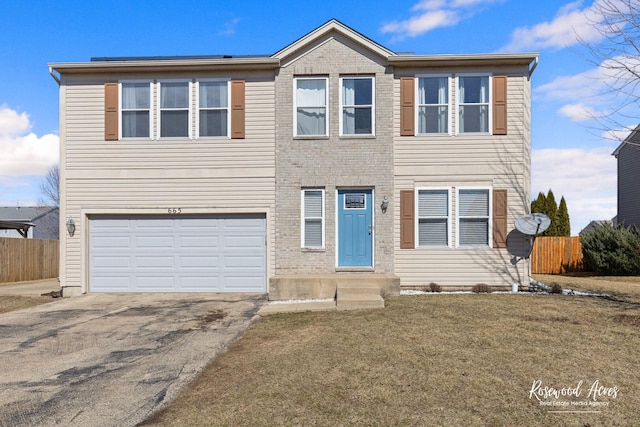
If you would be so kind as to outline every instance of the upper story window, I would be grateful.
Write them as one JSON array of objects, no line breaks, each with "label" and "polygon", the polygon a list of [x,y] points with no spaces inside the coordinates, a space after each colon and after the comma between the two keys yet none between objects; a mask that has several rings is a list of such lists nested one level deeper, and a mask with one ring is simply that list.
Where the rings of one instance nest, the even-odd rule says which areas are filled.
[{"label": "upper story window", "polygon": [[458,203],[458,246],[486,246],[490,244],[489,238],[490,234],[490,214],[491,210],[490,189],[486,188],[477,188],[467,189],[459,188],[457,197]]},{"label": "upper story window", "polygon": [[186,81],[182,82],[163,82],[159,83],[160,92],[159,113],[159,133],[161,138],[172,137],[189,137],[190,109],[190,103],[189,82]]},{"label": "upper story window", "polygon": [[460,75],[458,78],[458,133],[488,133],[490,130],[489,126],[490,120],[490,89],[489,84],[490,80],[488,75],[481,76],[475,75]]},{"label": "upper story window", "polygon": [[450,189],[418,189],[417,210],[418,225],[417,230],[418,246],[449,246],[450,208]]},{"label": "upper story window", "polygon": [[327,111],[328,99],[327,82],[327,78],[305,78],[294,78],[295,90],[295,136],[325,136],[328,134]]},{"label": "upper story window", "polygon": [[446,76],[427,76],[418,78],[417,110],[418,116],[418,134],[444,134],[449,133],[449,83],[450,79]]},{"label": "upper story window", "polygon": [[198,84],[198,133],[199,137],[225,137],[229,135],[229,122],[230,118],[229,109],[229,96],[228,81],[200,81]]},{"label": "upper story window", "polygon": [[134,138],[138,137],[145,138],[150,138],[150,116],[151,94],[151,82],[122,82],[121,87],[121,112],[122,116],[121,125],[121,134],[123,138]]},{"label": "upper story window", "polygon": [[341,83],[340,101],[341,107],[340,123],[341,125],[341,135],[373,135],[375,123],[374,120],[375,113],[374,102],[375,97],[374,92],[374,77],[344,77],[340,79]]}]

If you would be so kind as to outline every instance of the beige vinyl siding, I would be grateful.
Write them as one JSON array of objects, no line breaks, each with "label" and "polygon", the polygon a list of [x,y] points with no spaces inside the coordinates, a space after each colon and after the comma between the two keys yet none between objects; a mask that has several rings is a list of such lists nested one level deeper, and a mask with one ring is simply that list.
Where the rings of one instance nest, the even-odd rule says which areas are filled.
[{"label": "beige vinyl siding", "polygon": [[[77,287],[85,286],[88,275],[88,238],[86,229],[90,215],[109,214],[131,215],[135,214],[166,215],[169,208],[181,208],[181,215],[198,214],[212,215],[219,214],[263,213],[267,215],[267,272],[274,271],[275,165],[275,118],[273,74],[247,73],[242,75],[189,75],[188,79],[207,78],[225,78],[246,80],[246,138],[241,140],[223,138],[175,139],[130,139],[115,141],[104,141],[104,82],[113,77],[99,78],[89,76],[63,80],[61,91],[61,136],[66,146],[61,165],[67,165],[62,176],[65,197],[61,202],[61,218],[74,218],[76,225],[76,236],[62,238],[61,275],[64,286]],[[153,133],[156,128],[157,98],[153,97],[152,109]],[[125,76],[121,80],[144,79],[144,76]],[[168,78],[184,78],[187,76],[161,76]],[[148,80],[162,80],[158,75]],[[194,126],[193,135],[198,134]]]},{"label": "beige vinyl siding", "polygon": [[[274,131],[275,112],[274,105],[274,85],[272,81],[252,81],[248,80],[246,84],[246,138],[242,140],[233,140],[222,138],[177,139],[163,138],[155,140],[149,139],[122,139],[118,141],[104,141],[104,87],[100,84],[69,84],[66,88],[68,102],[66,118],[67,132],[67,147],[66,156],[68,170],[81,169],[165,168],[169,166],[178,166],[182,168],[217,168],[246,166],[249,171],[256,167],[275,167]],[[154,132],[157,112],[155,106],[151,112]],[[193,135],[198,134],[194,124]]]},{"label": "beige vinyl siding", "polygon": [[[528,78],[511,70],[491,70],[494,75],[508,75],[507,91],[507,118],[508,134],[494,136],[489,134],[400,137],[400,119],[398,108],[394,118],[394,173],[395,179],[394,204],[400,206],[400,190],[414,190],[419,187],[451,187],[452,205],[453,209],[450,216],[452,248],[431,248],[400,249],[399,237],[395,246],[395,272],[401,279],[401,286],[420,286],[435,282],[442,286],[466,287],[481,283],[499,286],[510,286],[523,281],[526,266],[521,260],[515,267],[511,263],[512,256],[507,249],[483,248],[456,248],[456,188],[481,186],[508,190],[508,232],[513,231],[515,219],[528,211],[529,199],[530,137],[530,88]],[[395,236],[400,236],[400,209],[394,209]],[[398,76],[395,83],[395,102],[399,105],[400,81]],[[455,109],[455,79],[452,79],[452,105]],[[455,121],[457,114],[452,114],[452,125],[455,130]],[[454,70],[451,74],[469,70]],[[523,241],[516,241],[516,245],[522,245]]]}]

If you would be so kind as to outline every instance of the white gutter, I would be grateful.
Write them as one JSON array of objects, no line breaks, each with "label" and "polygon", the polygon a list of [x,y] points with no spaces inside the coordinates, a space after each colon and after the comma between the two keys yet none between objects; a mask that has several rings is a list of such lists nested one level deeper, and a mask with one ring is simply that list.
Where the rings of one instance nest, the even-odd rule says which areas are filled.
[{"label": "white gutter", "polygon": [[56,75],[53,69],[53,67],[49,66],[49,72],[52,77],[57,83],[59,86],[61,83],[61,81],[59,77],[57,76]]},{"label": "white gutter", "polygon": [[528,80],[530,80],[532,75],[534,71],[538,65],[539,61],[539,57],[537,55],[534,60],[533,65],[530,69],[528,75]]}]

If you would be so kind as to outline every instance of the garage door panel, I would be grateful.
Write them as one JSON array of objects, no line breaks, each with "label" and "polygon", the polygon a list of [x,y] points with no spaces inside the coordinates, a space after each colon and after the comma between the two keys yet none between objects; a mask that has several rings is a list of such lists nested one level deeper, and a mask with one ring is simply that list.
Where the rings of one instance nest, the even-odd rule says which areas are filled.
[{"label": "garage door panel", "polygon": [[213,288],[220,289],[220,282],[219,278],[215,277],[205,276],[195,276],[191,277],[187,276],[180,277],[181,289],[185,292],[210,292],[210,289]]},{"label": "garage door panel", "polygon": [[[130,245],[130,238],[127,236],[118,237],[97,235],[94,240],[93,247],[98,248],[128,248]],[[128,228],[127,230],[124,232],[128,232]]]},{"label": "garage door panel", "polygon": [[224,257],[224,264],[227,269],[231,269],[235,268],[240,269],[245,269],[250,270],[253,266],[253,269],[260,270],[264,269],[264,258],[260,256],[230,256],[228,255]]},{"label": "garage door panel", "polygon": [[175,267],[175,260],[173,256],[135,256],[135,267],[140,269],[151,268],[161,270],[173,270]]},{"label": "garage door panel", "polygon": [[217,237],[204,235],[192,236],[184,236],[184,235],[179,238],[179,246],[182,248],[215,248],[219,247],[219,240]]},{"label": "garage door panel", "polygon": [[111,292],[130,292],[133,285],[132,281],[130,276],[104,275],[93,280],[95,281],[94,286],[99,288],[103,288],[108,287]]},{"label": "garage door panel", "polygon": [[168,276],[156,275],[148,275],[150,276],[142,275],[137,275],[135,279],[136,291],[143,291],[147,290],[154,291],[164,291],[168,292],[173,290],[175,287],[175,280],[173,275]]},{"label": "garage door panel", "polygon": [[260,284],[262,279],[258,277],[242,276],[244,277],[227,277],[226,280],[224,290],[228,292],[256,292],[252,290]]},{"label": "garage door panel", "polygon": [[111,256],[105,257],[97,256],[92,259],[92,268],[123,268],[127,269],[130,268],[130,257],[121,256],[123,257]]},{"label": "garage door panel", "polygon": [[173,217],[100,217],[90,218],[90,255],[89,290],[93,292],[266,292],[266,221],[264,217]]},{"label": "garage door panel", "polygon": [[135,246],[139,248],[147,248],[170,249],[174,248],[174,236],[151,236],[147,235],[141,236],[138,235],[135,240]]},{"label": "garage door panel", "polygon": [[217,269],[219,266],[219,257],[215,256],[180,256],[180,263],[181,267],[186,268],[193,268],[197,269],[200,268]]}]

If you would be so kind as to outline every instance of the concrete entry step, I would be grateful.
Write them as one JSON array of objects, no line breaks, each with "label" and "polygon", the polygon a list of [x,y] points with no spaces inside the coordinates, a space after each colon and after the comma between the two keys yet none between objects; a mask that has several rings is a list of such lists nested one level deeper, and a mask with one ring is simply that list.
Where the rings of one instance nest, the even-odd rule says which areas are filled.
[{"label": "concrete entry step", "polygon": [[336,306],[337,310],[369,309],[374,308],[384,308],[384,300],[380,294],[380,288],[374,284],[360,283],[342,283],[337,286],[337,291]]}]

